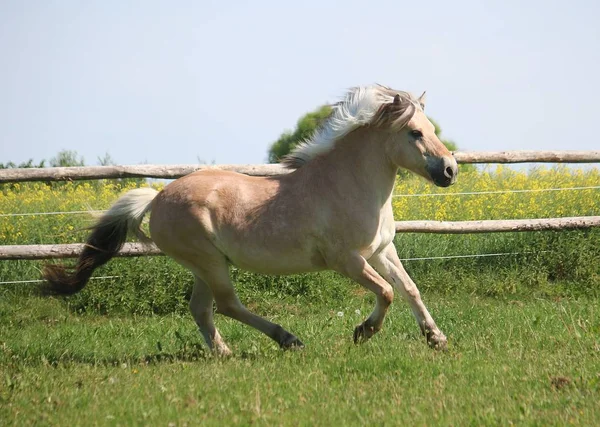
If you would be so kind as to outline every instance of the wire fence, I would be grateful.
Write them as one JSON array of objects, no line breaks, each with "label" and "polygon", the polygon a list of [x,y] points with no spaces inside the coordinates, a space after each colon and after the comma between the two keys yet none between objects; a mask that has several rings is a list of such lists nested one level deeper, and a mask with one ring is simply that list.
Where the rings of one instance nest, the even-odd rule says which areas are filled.
[{"label": "wire fence", "polygon": [[[487,257],[514,256],[521,255],[529,255],[534,254],[534,252],[504,252],[502,253],[470,254],[456,255],[436,256],[422,257],[400,258],[402,262],[420,261],[454,259],[482,258]],[[8,281],[0,281],[0,285],[17,284],[26,284],[41,283],[44,281],[40,279],[32,279],[30,280]],[[122,276],[99,276],[90,278],[90,280],[105,280],[119,278]],[[535,253],[548,252],[550,251],[540,251]]]},{"label": "wire fence", "polygon": [[[1,280],[0,285],[13,284],[25,284],[40,283],[44,282],[44,280],[38,279],[32,279],[30,280],[6,281],[2,281]],[[98,276],[96,277],[91,277],[90,280],[103,280],[110,279],[119,278],[122,276]]]},{"label": "wire fence", "polygon": [[55,215],[78,214],[97,214],[106,212],[108,210],[80,210],[78,211],[66,211],[44,212],[36,212],[20,213],[0,214],[0,217],[7,217],[28,216],[36,216]]},{"label": "wire fence", "polygon": [[507,193],[527,193],[542,192],[565,191],[583,190],[600,189],[600,186],[586,186],[582,187],[555,188],[537,189],[506,190],[480,191],[473,192],[441,193],[412,194],[401,194],[393,195],[393,197],[430,197],[451,196],[474,195],[506,194]]},{"label": "wire fence", "polygon": [[[600,189],[600,185],[598,186],[590,186],[570,187],[556,188],[534,189],[506,190],[483,191],[467,192],[430,193],[412,194],[396,194],[392,196],[394,198],[409,197],[440,197],[463,196],[499,194],[516,193],[534,193],[545,192],[568,191],[595,190]],[[35,212],[15,213],[0,213],[0,217],[34,216],[60,215],[95,214],[100,214],[106,212],[106,210],[78,210],[76,211]]]}]

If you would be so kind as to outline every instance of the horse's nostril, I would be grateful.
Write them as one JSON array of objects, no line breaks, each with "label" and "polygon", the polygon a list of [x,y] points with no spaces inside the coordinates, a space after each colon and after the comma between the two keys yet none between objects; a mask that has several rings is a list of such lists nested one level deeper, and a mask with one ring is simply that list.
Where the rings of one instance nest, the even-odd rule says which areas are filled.
[{"label": "horse's nostril", "polygon": [[445,176],[448,178],[452,178],[454,174],[454,173],[453,169],[449,166],[445,168]]}]

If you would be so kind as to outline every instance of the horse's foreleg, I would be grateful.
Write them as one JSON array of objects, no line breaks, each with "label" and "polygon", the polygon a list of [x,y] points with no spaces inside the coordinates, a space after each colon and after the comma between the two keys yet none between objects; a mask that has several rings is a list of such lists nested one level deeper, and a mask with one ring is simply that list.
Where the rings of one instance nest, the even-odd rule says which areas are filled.
[{"label": "horse's foreleg", "polygon": [[211,290],[204,281],[195,275],[195,282],[189,306],[195,321],[209,348],[216,354],[220,356],[227,356],[231,355],[231,351],[221,337],[214,324],[213,315],[213,296]]},{"label": "horse's foreleg", "polygon": [[409,304],[422,332],[426,337],[429,345],[435,348],[444,349],[447,344],[447,338],[437,326],[421,299],[420,293],[417,287],[404,268],[398,256],[394,245],[390,244],[379,254],[369,260],[378,271],[390,282],[397,288]]},{"label": "horse's foreleg", "polygon": [[393,300],[393,287],[383,279],[369,264],[363,257],[357,254],[353,254],[335,269],[350,278],[372,292],[376,295],[376,304],[374,310],[366,320],[355,328],[354,335],[354,343],[364,342],[370,338],[381,329],[387,310]]}]

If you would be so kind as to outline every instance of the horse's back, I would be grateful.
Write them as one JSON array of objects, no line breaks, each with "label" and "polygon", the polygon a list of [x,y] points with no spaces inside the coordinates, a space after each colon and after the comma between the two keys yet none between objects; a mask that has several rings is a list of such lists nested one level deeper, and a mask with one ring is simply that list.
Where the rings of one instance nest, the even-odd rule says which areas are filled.
[{"label": "horse's back", "polygon": [[261,203],[261,199],[268,198],[270,194],[276,191],[276,182],[269,183],[263,178],[251,177],[233,172],[216,170],[206,170],[193,173],[176,180],[165,187],[154,200],[150,222],[152,239],[161,240],[162,234],[171,234],[178,230],[212,233],[221,224],[238,222],[241,214],[242,206],[251,207]]},{"label": "horse's back", "polygon": [[298,221],[308,221],[307,216],[300,213],[296,207],[291,205],[290,195],[281,195],[281,178],[252,177],[228,171],[211,170],[193,173],[171,183],[156,197],[152,210],[150,225],[152,238],[161,250],[177,259],[203,256],[205,252],[217,250],[236,265],[249,270],[267,273],[288,273],[322,269],[324,263],[315,252],[315,240],[306,235],[306,226],[302,226]]}]

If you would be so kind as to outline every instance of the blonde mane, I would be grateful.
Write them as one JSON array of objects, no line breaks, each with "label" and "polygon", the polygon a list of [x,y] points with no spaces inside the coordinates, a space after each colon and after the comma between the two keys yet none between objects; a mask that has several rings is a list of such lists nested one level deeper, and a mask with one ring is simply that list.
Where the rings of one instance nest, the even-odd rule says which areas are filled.
[{"label": "blonde mane", "polygon": [[316,130],[311,138],[302,142],[289,154],[282,161],[283,165],[289,168],[295,169],[299,168],[313,159],[330,151],[335,147],[336,142],[354,130],[360,127],[377,123],[383,106],[392,104],[395,96],[399,96],[402,107],[399,111],[402,122],[400,126],[404,126],[417,110],[422,110],[420,102],[407,92],[399,91],[380,85],[374,85],[363,87],[357,87],[350,89],[338,103],[333,105],[332,113],[320,128]]}]

